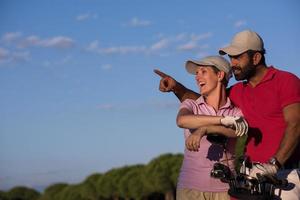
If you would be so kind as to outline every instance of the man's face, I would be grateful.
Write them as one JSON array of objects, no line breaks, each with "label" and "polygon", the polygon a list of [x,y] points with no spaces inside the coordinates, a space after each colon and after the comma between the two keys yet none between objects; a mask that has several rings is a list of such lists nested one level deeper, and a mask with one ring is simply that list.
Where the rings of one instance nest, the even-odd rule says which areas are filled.
[{"label": "man's face", "polygon": [[231,63],[234,76],[237,81],[243,80],[247,80],[254,75],[255,71],[255,67],[253,63],[252,57],[249,56],[247,52],[245,52],[241,54],[236,56],[229,56]]}]

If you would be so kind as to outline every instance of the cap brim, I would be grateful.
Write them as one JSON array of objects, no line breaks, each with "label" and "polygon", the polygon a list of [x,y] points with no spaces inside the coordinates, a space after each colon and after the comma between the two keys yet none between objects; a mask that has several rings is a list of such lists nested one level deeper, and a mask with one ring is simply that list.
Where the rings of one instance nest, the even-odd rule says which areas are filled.
[{"label": "cap brim", "polygon": [[222,55],[224,55],[229,54],[227,55],[234,56],[239,55],[245,52],[246,50],[247,52],[247,49],[243,49],[238,47],[233,46],[229,46],[227,47],[222,48],[219,50],[219,54]]},{"label": "cap brim", "polygon": [[196,69],[200,66],[213,66],[213,64],[200,61],[190,60],[189,59],[186,63],[185,67],[186,67],[187,72],[189,72],[191,74],[195,75],[196,73]]}]

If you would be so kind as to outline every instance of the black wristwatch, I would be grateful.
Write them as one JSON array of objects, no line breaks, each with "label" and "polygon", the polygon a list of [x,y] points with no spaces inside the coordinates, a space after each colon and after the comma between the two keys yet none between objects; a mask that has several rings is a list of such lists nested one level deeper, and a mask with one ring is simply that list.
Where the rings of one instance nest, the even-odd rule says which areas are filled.
[{"label": "black wristwatch", "polygon": [[269,163],[274,165],[277,166],[277,167],[279,170],[282,166],[279,161],[278,161],[276,157],[272,157],[269,159]]}]

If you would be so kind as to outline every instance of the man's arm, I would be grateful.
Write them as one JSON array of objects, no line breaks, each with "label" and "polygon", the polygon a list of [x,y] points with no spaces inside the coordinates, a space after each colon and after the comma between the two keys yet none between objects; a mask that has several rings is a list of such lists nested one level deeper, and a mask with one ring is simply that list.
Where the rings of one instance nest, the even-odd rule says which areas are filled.
[{"label": "man's arm", "polygon": [[200,96],[200,94],[193,91],[187,88],[180,83],[176,81],[176,83],[172,91],[173,91],[173,92],[180,101],[181,102],[182,102],[186,99],[191,99],[195,100],[199,98]]},{"label": "man's arm", "polygon": [[274,155],[280,163],[281,164],[283,165],[289,157],[290,157],[297,146],[299,142],[300,138],[300,103],[296,103],[289,105],[284,108],[283,111],[284,118],[287,125],[285,131],[284,136],[281,142],[279,149],[278,149],[276,154]]},{"label": "man's arm", "polygon": [[180,101],[181,102],[182,102],[186,99],[191,99],[195,100],[199,98],[200,96],[201,95],[187,88],[180,83],[178,82],[172,77],[156,69],[156,70],[153,71],[161,77],[159,88],[160,91],[165,92],[170,92],[172,91],[177,97]]}]

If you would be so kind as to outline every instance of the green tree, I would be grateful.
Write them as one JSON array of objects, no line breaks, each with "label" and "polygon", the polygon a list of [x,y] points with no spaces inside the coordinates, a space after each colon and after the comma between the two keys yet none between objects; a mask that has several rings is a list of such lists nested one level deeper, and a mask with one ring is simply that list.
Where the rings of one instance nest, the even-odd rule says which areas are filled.
[{"label": "green tree", "polygon": [[95,173],[87,177],[83,183],[86,185],[89,185],[92,189],[93,187],[93,191],[89,190],[93,193],[91,194],[89,195],[95,195],[98,200],[102,199],[101,196],[100,191],[98,191],[98,183],[101,179],[103,176],[103,174],[99,173]]},{"label": "green tree", "polygon": [[7,192],[7,196],[9,200],[36,200],[40,197],[40,193],[35,190],[31,188],[29,188],[22,186],[18,186],[13,188]]},{"label": "green tree", "polygon": [[130,199],[134,199],[138,200],[149,195],[150,191],[150,190],[147,186],[146,182],[147,180],[144,173],[145,166],[143,165],[134,165],[128,170],[126,174],[123,175],[119,181],[119,185],[118,185],[121,196],[122,197],[127,200]]},{"label": "green tree", "polygon": [[183,159],[183,155],[181,154],[176,154],[172,156],[171,165],[172,165],[170,171],[171,169],[171,181],[173,185],[176,188],[178,180],[178,178],[181,167]]},{"label": "green tree", "polygon": [[0,190],[0,200],[8,200],[8,197],[6,192]]},{"label": "green tree", "polygon": [[89,183],[80,183],[78,184],[70,185],[63,189],[57,196],[57,200],[97,200],[97,195],[94,187]]},{"label": "green tree", "polygon": [[145,175],[145,168],[144,166],[140,166],[135,168],[127,174],[130,178],[128,181],[129,193],[131,197],[132,198],[138,200],[144,199],[146,197],[151,193],[151,189],[149,186],[148,180],[147,179]]},{"label": "green tree", "polygon": [[58,195],[59,195],[61,191],[69,185],[65,183],[56,183],[54,184],[49,186],[45,189],[43,195],[38,199],[41,200],[56,200]]},{"label": "green tree", "polygon": [[97,190],[103,198],[110,199],[118,200],[119,199],[121,195],[118,186],[118,184],[120,180],[130,169],[130,167],[128,166],[124,166],[124,167],[112,169],[105,173],[97,183]]},{"label": "green tree", "polygon": [[182,161],[183,156],[180,154],[172,155],[174,154],[163,154],[149,162],[146,169],[146,174],[150,184],[154,187],[152,188],[153,192],[160,192],[165,194],[165,199],[168,200],[174,200],[175,198],[175,194],[178,174]]}]

